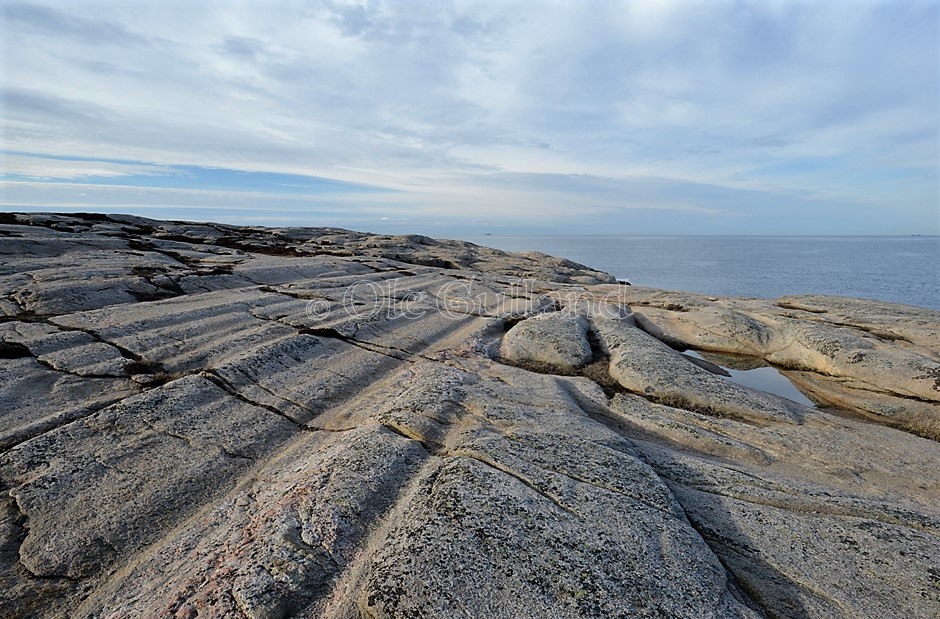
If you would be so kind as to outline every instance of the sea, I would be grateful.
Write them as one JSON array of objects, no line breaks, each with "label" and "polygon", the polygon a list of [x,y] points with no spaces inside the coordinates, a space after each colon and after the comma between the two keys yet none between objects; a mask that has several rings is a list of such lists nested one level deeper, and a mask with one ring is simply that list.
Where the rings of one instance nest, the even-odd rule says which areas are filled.
[{"label": "sea", "polygon": [[936,236],[626,236],[526,236],[493,234],[463,239],[507,251],[537,251],[564,258],[610,273],[635,285],[727,296],[771,298],[794,294],[823,294],[873,299],[940,310],[940,237]]}]

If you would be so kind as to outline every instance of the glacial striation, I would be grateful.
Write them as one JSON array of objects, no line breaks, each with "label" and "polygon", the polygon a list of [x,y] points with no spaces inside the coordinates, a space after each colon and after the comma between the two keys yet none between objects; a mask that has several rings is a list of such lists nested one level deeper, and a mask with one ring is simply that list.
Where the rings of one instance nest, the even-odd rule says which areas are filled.
[{"label": "glacial striation", "polygon": [[[0,617],[138,617],[513,618],[636,617],[664,618],[940,617],[940,312],[885,303],[812,295],[773,300],[724,298],[619,285],[611,276],[568,261],[416,236],[382,236],[329,228],[268,228],[160,221],[125,215],[5,214],[0,218]],[[730,354],[775,366],[817,403],[810,407],[732,382],[717,365]]]}]

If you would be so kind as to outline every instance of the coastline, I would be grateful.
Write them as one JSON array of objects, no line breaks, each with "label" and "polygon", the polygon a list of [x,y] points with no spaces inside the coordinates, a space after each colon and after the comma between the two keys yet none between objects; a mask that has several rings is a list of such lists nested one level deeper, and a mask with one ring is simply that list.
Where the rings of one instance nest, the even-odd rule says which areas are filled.
[{"label": "coastline", "polygon": [[[114,215],[3,214],[0,224],[3,396],[0,471],[2,487],[2,614],[40,616],[232,616],[409,617],[419,615],[606,617],[643,610],[658,616],[923,616],[940,614],[935,558],[940,554],[940,311],[818,294],[769,299],[724,297],[619,285],[612,275],[545,254],[520,254],[415,235],[373,235],[337,229],[239,227]],[[810,394],[818,409],[745,387],[680,354],[688,349],[761,358]]]},{"label": "coastline", "polygon": [[493,245],[508,252],[532,249],[562,256],[627,279],[636,285],[722,297],[756,297],[770,300],[788,295],[815,294],[868,299],[940,310],[940,282],[934,274],[940,255],[940,236],[716,236],[546,235],[496,235],[467,237],[472,242]]}]

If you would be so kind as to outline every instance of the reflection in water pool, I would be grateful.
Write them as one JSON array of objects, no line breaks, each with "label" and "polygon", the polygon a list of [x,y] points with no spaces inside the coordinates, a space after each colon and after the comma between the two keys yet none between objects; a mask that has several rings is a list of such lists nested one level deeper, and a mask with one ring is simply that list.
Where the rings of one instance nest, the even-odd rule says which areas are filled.
[{"label": "reflection in water pool", "polygon": [[815,407],[814,403],[795,387],[790,380],[785,377],[775,368],[767,364],[757,357],[751,357],[736,355],[720,354],[688,350],[683,354],[705,360],[719,366],[729,374],[728,379],[734,382],[750,388],[756,389],[783,397],[808,407]]}]

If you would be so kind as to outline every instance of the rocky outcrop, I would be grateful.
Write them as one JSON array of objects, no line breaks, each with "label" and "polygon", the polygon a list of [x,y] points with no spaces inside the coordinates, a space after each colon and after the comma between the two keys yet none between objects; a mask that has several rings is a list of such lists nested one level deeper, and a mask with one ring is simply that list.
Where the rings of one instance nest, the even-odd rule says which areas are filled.
[{"label": "rocky outcrop", "polygon": [[[726,299],[614,285],[608,275],[543,255],[518,255],[418,236],[388,237],[330,229],[272,229],[157,221],[127,216],[6,214],[0,225],[0,584],[0,615],[30,617],[933,617],[940,613],[939,312],[873,302],[812,296],[776,300]],[[679,353],[689,348],[753,356],[777,365],[819,403],[815,409],[730,382],[715,365]]]},{"label": "rocky outcrop", "polygon": [[503,338],[501,353],[505,359],[522,364],[544,364],[548,369],[555,368],[561,371],[572,371],[580,368],[593,361],[593,353],[588,339],[589,321],[583,316],[572,316],[556,311],[522,321],[511,328]]},{"label": "rocky outcrop", "polygon": [[871,419],[933,439],[940,439],[940,411],[936,405],[940,395],[940,312],[873,301],[811,295],[770,301],[750,299],[713,299],[700,295],[630,287],[620,295],[634,308],[639,326],[672,346],[755,355],[790,371],[787,376],[823,402],[855,411]]}]

